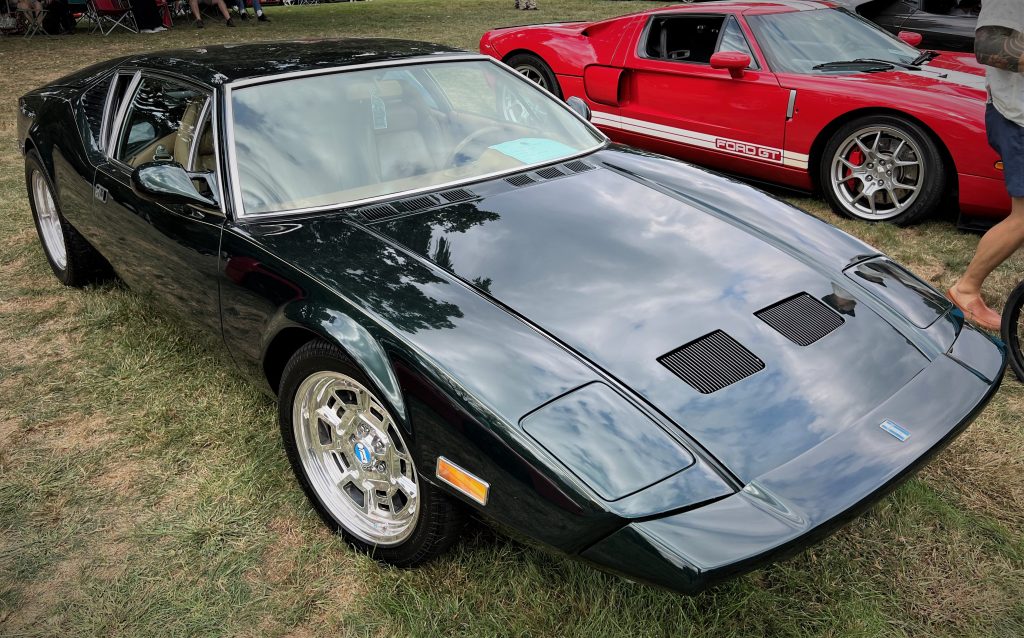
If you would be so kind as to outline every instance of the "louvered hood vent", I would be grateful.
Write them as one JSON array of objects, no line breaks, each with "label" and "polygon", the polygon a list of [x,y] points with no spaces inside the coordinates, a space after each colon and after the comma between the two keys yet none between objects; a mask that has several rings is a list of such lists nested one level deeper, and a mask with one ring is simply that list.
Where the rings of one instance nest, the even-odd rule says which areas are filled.
[{"label": "louvered hood vent", "polygon": [[693,341],[659,358],[657,360],[699,392],[709,394],[733,384],[763,369],[765,365],[759,358],[723,331],[718,330]]},{"label": "louvered hood vent", "polygon": [[361,208],[356,211],[365,221],[376,222],[404,215],[420,212],[448,204],[468,201],[477,198],[476,194],[466,188],[457,188],[434,194],[412,197],[394,202],[374,205]]},{"label": "louvered hood vent", "polygon": [[844,319],[835,312],[807,293],[802,293],[756,312],[755,315],[788,339],[800,346],[808,346],[819,340],[843,325]]},{"label": "louvered hood vent", "polygon": [[503,180],[512,186],[519,187],[527,186],[538,182],[561,178],[576,173],[583,173],[594,169],[597,167],[583,160],[575,160],[561,164],[539,169],[534,172],[517,174]]}]

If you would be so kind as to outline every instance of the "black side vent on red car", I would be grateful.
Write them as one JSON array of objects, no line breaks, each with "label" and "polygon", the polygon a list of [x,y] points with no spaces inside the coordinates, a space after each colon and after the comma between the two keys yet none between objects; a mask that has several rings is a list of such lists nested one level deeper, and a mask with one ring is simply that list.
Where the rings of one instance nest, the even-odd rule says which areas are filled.
[{"label": "black side vent on red car", "polygon": [[380,204],[363,208],[356,211],[367,221],[377,221],[398,215],[399,211],[390,204]]},{"label": "black side vent on red car", "polygon": [[554,179],[565,176],[565,173],[555,166],[549,167],[537,170],[536,174],[540,177],[546,180]]},{"label": "black side vent on red car", "polygon": [[582,160],[574,160],[564,164],[563,166],[574,173],[580,173],[592,170],[596,167]]},{"label": "black side vent on red car", "polygon": [[733,384],[765,368],[765,364],[759,358],[722,330],[718,330],[699,338],[657,359],[661,363],[695,389],[703,394],[709,394]]},{"label": "black side vent on red car", "polygon": [[471,200],[477,197],[473,192],[463,188],[457,188],[439,193],[440,196],[448,202],[451,203],[461,202]]},{"label": "black side vent on red car", "polygon": [[801,293],[753,313],[759,318],[791,341],[801,346],[807,346],[819,340],[843,325],[844,319],[835,312],[807,293]]},{"label": "black side vent on red car", "polygon": [[505,181],[513,186],[520,187],[529,185],[538,181],[526,174],[518,174],[507,178],[503,181]]}]

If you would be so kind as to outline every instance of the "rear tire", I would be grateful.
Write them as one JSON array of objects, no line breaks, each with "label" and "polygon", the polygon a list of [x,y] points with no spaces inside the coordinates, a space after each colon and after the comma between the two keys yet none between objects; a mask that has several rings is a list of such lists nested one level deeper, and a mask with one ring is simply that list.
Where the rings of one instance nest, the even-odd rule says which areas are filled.
[{"label": "rear tire", "polygon": [[296,477],[320,517],[355,548],[391,565],[406,567],[426,562],[445,552],[457,541],[465,519],[462,506],[422,478],[413,460],[415,455],[405,441],[409,436],[392,417],[380,394],[355,364],[336,346],[317,339],[300,347],[284,369],[279,393],[279,420],[283,444]]},{"label": "rear tire", "polygon": [[872,115],[855,119],[841,126],[831,137],[825,147],[819,166],[819,182],[824,197],[839,215],[871,222],[888,222],[903,226],[917,223],[938,210],[946,185],[945,166],[936,144],[922,127],[904,118],[886,115]]},{"label": "rear tire", "polygon": [[1024,340],[1024,291],[1024,280],[1011,293],[1004,308],[1002,316],[1001,336],[1007,347],[1010,366],[1019,380],[1024,383],[1024,350],[1021,345]]},{"label": "rear tire", "polygon": [[507,65],[548,91],[560,99],[563,97],[556,76],[548,65],[538,56],[528,53],[520,53],[509,57],[504,61]]},{"label": "rear tire", "polygon": [[30,150],[25,157],[26,184],[34,221],[45,255],[57,279],[67,286],[80,287],[109,278],[111,274],[110,265],[65,219],[55,196],[52,182],[36,152]]}]

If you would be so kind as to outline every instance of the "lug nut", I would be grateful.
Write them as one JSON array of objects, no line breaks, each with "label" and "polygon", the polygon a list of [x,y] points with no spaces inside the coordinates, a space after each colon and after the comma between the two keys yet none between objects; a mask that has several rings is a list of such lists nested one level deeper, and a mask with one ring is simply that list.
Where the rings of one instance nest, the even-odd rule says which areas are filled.
[{"label": "lug nut", "polygon": [[378,473],[382,473],[386,471],[386,464],[382,461],[381,461],[376,464],[375,469]]}]

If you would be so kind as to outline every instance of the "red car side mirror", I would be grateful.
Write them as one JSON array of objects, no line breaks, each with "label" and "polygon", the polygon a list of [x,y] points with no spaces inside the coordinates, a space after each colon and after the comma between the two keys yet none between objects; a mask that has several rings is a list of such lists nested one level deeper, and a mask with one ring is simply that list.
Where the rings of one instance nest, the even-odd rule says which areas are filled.
[{"label": "red car side mirror", "polygon": [[907,44],[914,47],[918,47],[923,40],[923,36],[919,33],[910,31],[900,31],[898,35],[899,39]]},{"label": "red car side mirror", "polygon": [[712,55],[710,59],[710,66],[715,69],[728,69],[732,78],[738,78],[742,76],[745,69],[751,64],[751,59],[749,55],[738,52],[717,52]]}]

